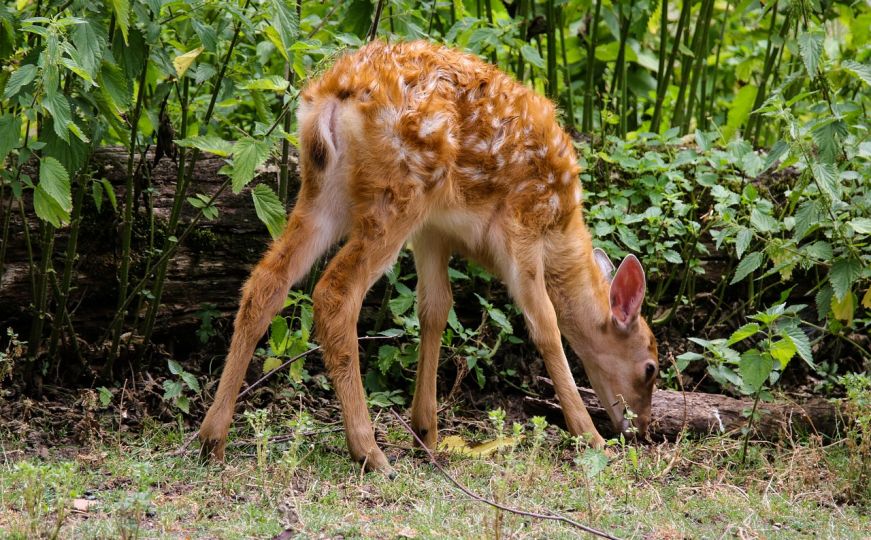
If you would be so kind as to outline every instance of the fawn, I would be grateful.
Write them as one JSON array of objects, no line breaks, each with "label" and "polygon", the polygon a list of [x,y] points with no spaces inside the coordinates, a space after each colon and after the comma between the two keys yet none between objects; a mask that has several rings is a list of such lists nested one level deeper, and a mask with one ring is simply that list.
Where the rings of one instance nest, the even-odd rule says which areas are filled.
[{"label": "fawn", "polygon": [[578,166],[571,140],[558,124],[552,103],[489,64],[467,54],[421,41],[392,44],[374,42],[337,60],[334,66],[302,91],[298,113],[302,186],[284,233],[273,243],[244,286],[228,358],[215,398],[199,430],[204,455],[222,459],[237,395],[256,345],[282,304],[290,287],[304,277],[319,256],[343,237],[346,241],[327,267],[313,291],[316,338],[322,346],[325,365],[340,402],[350,455],[367,469],[393,472],[375,439],[360,375],[356,327],[364,294],[393,263],[405,242],[411,241],[418,278],[420,352],[411,415],[413,429],[429,448],[437,443],[436,379],[441,338],[452,302],[447,263],[454,252],[473,259],[503,280],[520,309],[554,384],[571,434],[589,434],[594,447],[604,445],[579,395],[560,339],[563,334],[579,357],[597,395],[618,431],[629,429],[623,413],[627,405],[637,416],[634,427],[644,433],[650,420],[651,398],[658,369],[656,341],[639,313],[645,292],[645,274],[636,256],[628,255],[617,270],[602,250],[594,250],[582,216]]}]

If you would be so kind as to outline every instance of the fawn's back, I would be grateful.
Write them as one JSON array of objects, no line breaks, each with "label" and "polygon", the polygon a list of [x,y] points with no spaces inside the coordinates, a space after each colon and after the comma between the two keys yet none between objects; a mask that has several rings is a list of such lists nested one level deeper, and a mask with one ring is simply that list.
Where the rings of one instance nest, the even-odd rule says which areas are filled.
[{"label": "fawn's back", "polygon": [[[578,210],[581,197],[575,153],[570,139],[557,123],[552,103],[488,64],[468,54],[422,42],[391,44],[375,42],[358,52],[341,58],[332,68],[303,92],[300,119],[302,148],[312,168],[327,169],[329,156],[337,156],[336,169],[320,178],[321,186],[334,182],[349,186],[341,192],[351,203],[367,210],[373,199],[389,194],[402,211],[409,206],[431,225],[457,237],[468,250],[479,252],[497,225],[500,234],[539,234],[565,225]],[[320,176],[303,174],[304,178]]]}]

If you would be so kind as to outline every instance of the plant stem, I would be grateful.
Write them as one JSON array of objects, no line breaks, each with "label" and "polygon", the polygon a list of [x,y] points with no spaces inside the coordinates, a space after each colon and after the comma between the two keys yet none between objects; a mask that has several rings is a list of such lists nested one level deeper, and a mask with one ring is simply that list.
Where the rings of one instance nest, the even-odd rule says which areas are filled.
[{"label": "plant stem", "polygon": [[[138,125],[142,110],[145,94],[146,78],[148,65],[146,61],[143,66],[141,71],[136,102],[130,121],[130,145],[128,151],[127,173],[125,183],[125,201],[123,223],[121,263],[118,294],[117,308],[119,311],[127,295],[130,265],[133,216],[133,202],[134,188],[133,181]],[[111,365],[117,356],[122,326],[125,317],[122,315],[112,330],[112,340],[109,355],[109,369],[111,373]],[[146,45],[145,56],[148,57],[148,49]]]},{"label": "plant stem", "polygon": [[[49,361],[54,361],[65,311],[71,284],[72,271],[77,252],[77,241],[81,223],[81,215],[86,187],[86,183],[80,180],[73,204],[68,241],[67,242],[63,272],[56,300],[56,307],[49,346]],[[70,338],[74,343],[77,337],[71,334]],[[88,168],[86,163],[83,169]]]},{"label": "plant stem", "polygon": [[546,0],[546,27],[547,49],[547,96],[553,100],[558,99],[557,51],[556,42],[556,13],[554,4],[554,0]]},{"label": "plant stem", "polygon": [[[519,8],[519,12],[521,19],[518,29],[520,34],[519,38],[521,42],[525,42],[526,40],[529,17],[529,4],[530,0],[520,0]],[[524,59],[522,51],[518,49],[517,59],[516,76],[517,80],[522,83],[525,78],[525,70]],[[453,8],[453,1],[452,3],[452,10]]]},{"label": "plant stem", "polygon": [[569,127],[574,131],[575,125],[574,102],[571,74],[571,72],[567,57],[565,35],[564,26],[565,28],[565,8],[561,6],[559,10],[559,18],[560,22],[559,26],[561,50],[562,56],[564,75],[564,83],[566,87],[566,102],[565,109]]},{"label": "plant stem", "polygon": [[672,76],[677,55],[680,47],[681,37],[689,20],[692,2],[688,1],[684,1],[682,5],[681,11],[671,51],[667,60],[665,74],[660,84],[657,85],[657,93],[653,116],[651,123],[651,131],[655,133],[659,132],[661,123],[664,100]]},{"label": "plant stem", "polygon": [[742,447],[741,462],[742,467],[745,465],[748,445],[753,423],[757,409],[761,394],[762,386],[760,386],[755,395],[754,403],[750,415]]},{"label": "plant stem", "polygon": [[593,75],[595,63],[595,51],[597,43],[597,30],[600,16],[602,0],[596,0],[593,17],[590,28],[588,32],[589,36],[587,51],[586,74],[583,116],[582,123],[582,129],[587,133],[591,133],[593,128]]},{"label": "plant stem", "polygon": [[41,253],[41,258],[39,271],[34,292],[34,308],[30,337],[28,344],[28,357],[36,358],[41,346],[47,303],[48,296],[47,292],[48,278],[53,251],[54,237],[54,227],[47,222],[41,223],[42,231],[42,237],[40,241]]},{"label": "plant stem", "polygon": [[[192,181],[197,161],[200,154],[198,149],[193,150],[190,163],[185,169],[184,163],[179,164],[178,174],[180,180],[177,184],[170,217],[166,232],[167,237],[162,251],[166,252],[179,244],[180,239],[172,242],[186,198],[187,189]],[[161,302],[163,287],[168,269],[169,259],[162,257],[153,286],[152,293],[153,298],[150,303],[142,332],[143,342],[147,343],[151,337],[158,310]],[[221,69],[214,85],[208,108],[200,126],[200,135],[205,134],[213,113],[217,98],[229,64],[240,36],[242,23],[237,21],[231,41],[222,63]],[[182,108],[184,130],[186,126],[188,101],[188,90],[185,86]],[[242,10],[247,9],[250,0],[246,0]],[[185,85],[189,85],[189,79],[185,77]]]},{"label": "plant stem", "polygon": [[[694,47],[693,51],[695,56],[693,66],[690,84],[688,91],[689,95],[688,102],[683,118],[682,133],[688,133],[697,96],[698,81],[703,71],[707,71],[706,66],[709,46],[708,45],[708,36],[711,23],[714,5],[714,0],[705,0],[702,5],[702,13],[700,13],[699,22],[702,25],[701,30],[701,36],[697,41],[694,36]],[[699,91],[702,96],[699,100],[704,101],[704,84]],[[696,34],[698,34],[699,29],[697,24]]]}]

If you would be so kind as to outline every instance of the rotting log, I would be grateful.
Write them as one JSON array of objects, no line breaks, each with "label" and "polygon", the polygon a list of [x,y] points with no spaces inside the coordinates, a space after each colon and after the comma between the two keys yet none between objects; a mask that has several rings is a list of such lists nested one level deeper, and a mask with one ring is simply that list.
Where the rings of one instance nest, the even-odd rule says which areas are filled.
[{"label": "rotting log", "polygon": [[[684,427],[689,435],[702,436],[713,434],[740,434],[748,420],[746,413],[753,408],[752,400],[737,399],[722,395],[697,392],[684,392],[661,389],[654,392],[652,402],[652,421],[648,432],[653,440],[675,440]],[[753,426],[753,436],[760,439],[776,441],[798,434],[834,435],[837,429],[838,410],[834,404],[822,398],[812,398],[799,403],[759,403],[757,411],[759,415]],[[543,415],[551,422],[564,427],[562,409],[555,399],[545,399],[526,396],[523,401],[524,409],[528,414]],[[597,428],[604,434],[613,435],[613,428],[605,410],[592,389],[579,387],[580,394]],[[540,381],[552,388],[551,380],[539,376]]]},{"label": "rotting log", "polygon": [[[156,336],[170,336],[182,329],[189,330],[198,326],[204,309],[215,310],[217,319],[231,316],[238,306],[239,290],[252,265],[260,257],[269,239],[266,228],[257,217],[248,188],[236,195],[228,188],[214,201],[219,213],[215,220],[202,219],[171,258],[155,330]],[[89,192],[84,209],[68,307],[77,334],[88,341],[99,338],[114,315],[117,298],[116,270],[119,261],[121,220],[105,198],[99,213]],[[24,336],[31,319],[30,307],[32,300],[28,261],[20,213],[14,205],[11,215],[10,239],[0,285],[0,328],[11,327]],[[177,164],[167,157],[150,170],[155,234],[154,247],[161,248],[166,237],[165,228],[172,207],[177,178]],[[100,148],[92,158],[94,179],[106,179],[113,185],[119,204],[123,201],[127,154],[124,148]],[[133,255],[131,282],[136,283],[144,274],[150,235],[150,224],[144,195],[138,191],[134,221]],[[211,197],[227,178],[217,173],[226,160],[204,153],[198,159],[187,197],[200,193]],[[57,272],[63,268],[68,226],[57,230],[53,256],[53,267]],[[27,191],[24,203],[31,238],[35,239],[39,223],[32,211],[32,201]],[[260,182],[277,183],[277,165],[266,165],[250,185]],[[186,202],[176,234],[180,235],[198,211]],[[8,201],[2,200],[0,206],[5,211]],[[290,183],[297,183],[295,173]],[[154,154],[148,154],[149,164]]]}]

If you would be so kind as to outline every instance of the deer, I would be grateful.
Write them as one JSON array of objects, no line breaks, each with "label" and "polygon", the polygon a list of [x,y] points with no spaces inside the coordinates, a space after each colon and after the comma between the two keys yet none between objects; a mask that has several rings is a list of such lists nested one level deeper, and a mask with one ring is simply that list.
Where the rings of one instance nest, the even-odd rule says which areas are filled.
[{"label": "deer", "polygon": [[[436,386],[441,340],[453,301],[448,271],[450,258],[456,254],[477,262],[500,279],[523,314],[528,331],[553,382],[570,433],[586,436],[592,446],[601,448],[605,443],[581,400],[562,343],[563,335],[577,356],[616,431],[645,433],[651,417],[651,400],[658,371],[657,342],[640,312],[646,289],[645,273],[637,257],[630,254],[616,268],[602,249],[594,249],[582,215],[580,169],[571,138],[559,125],[553,102],[469,53],[422,41],[391,43],[374,41],[337,59],[332,67],[303,87],[298,104],[300,191],[282,234],[272,243],[244,285],[227,359],[214,399],[199,429],[203,458],[222,459],[238,393],[257,344],[285,300],[289,288],[302,279],[329,248],[344,239],[313,289],[315,338],[321,347],[325,368],[339,402],[349,453],[365,470],[396,474],[376,441],[360,373],[357,324],[365,293],[393,265],[404,246],[410,244],[418,280],[416,288],[420,329],[419,355],[411,413],[411,427],[425,446],[434,450],[438,439]],[[635,414],[631,427],[625,412],[628,407]]]}]

